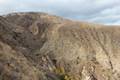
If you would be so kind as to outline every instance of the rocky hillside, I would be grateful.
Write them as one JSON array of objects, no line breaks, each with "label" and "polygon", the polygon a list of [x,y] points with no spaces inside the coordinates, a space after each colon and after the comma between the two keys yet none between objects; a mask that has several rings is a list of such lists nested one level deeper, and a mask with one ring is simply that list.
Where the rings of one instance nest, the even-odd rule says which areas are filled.
[{"label": "rocky hillside", "polygon": [[64,19],[60,17],[56,16],[49,15],[45,13],[36,13],[30,12],[28,13],[15,13],[2,16],[0,16],[0,80],[120,80],[120,30],[119,26],[108,26],[97,24],[93,24],[84,22],[80,22]]}]

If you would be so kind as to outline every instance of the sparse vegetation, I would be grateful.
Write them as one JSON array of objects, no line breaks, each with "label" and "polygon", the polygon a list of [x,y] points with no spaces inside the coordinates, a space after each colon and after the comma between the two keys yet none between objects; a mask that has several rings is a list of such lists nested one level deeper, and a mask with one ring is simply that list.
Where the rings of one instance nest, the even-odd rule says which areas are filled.
[{"label": "sparse vegetation", "polygon": [[[27,12],[29,13],[17,13],[5,16],[0,16],[0,80],[120,80],[120,71],[119,73],[120,67],[120,28],[118,27],[111,27],[113,26],[106,27],[103,25],[89,23],[72,21],[55,16],[51,16],[47,14],[43,13],[31,13]],[[61,65],[56,65],[59,64]]]}]

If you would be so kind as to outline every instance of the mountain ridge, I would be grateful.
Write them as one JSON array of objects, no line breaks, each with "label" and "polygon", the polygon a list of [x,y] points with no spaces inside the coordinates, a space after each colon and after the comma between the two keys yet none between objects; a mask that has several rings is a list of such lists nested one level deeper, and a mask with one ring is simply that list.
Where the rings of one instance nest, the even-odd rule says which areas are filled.
[{"label": "mountain ridge", "polygon": [[119,74],[120,76],[120,60],[119,62],[120,54],[120,39],[119,35],[120,33],[120,29],[118,25],[118,27],[106,25],[83,22],[69,20],[57,16],[53,16],[48,14],[42,13],[35,13],[29,12],[31,13],[17,13],[1,16],[0,17],[0,79],[3,80],[118,80],[120,79]]}]

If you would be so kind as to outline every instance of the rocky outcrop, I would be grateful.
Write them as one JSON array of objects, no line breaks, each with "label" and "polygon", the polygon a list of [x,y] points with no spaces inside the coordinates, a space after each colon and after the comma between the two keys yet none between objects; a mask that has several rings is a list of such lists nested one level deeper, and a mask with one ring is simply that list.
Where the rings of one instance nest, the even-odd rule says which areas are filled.
[{"label": "rocky outcrop", "polygon": [[61,18],[61,17],[49,15],[45,13],[36,13],[30,12],[28,13],[15,13],[7,15],[1,16],[0,19],[0,80],[120,80],[120,35],[120,30],[119,26],[106,26],[104,25],[81,22],[73,21]]}]

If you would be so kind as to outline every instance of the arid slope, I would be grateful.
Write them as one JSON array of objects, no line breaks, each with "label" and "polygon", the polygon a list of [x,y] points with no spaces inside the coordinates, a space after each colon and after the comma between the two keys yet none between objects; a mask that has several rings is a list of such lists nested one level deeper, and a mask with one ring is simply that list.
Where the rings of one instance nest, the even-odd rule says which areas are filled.
[{"label": "arid slope", "polygon": [[64,19],[60,17],[49,15],[45,13],[36,13],[31,12],[27,13],[16,13],[5,15],[0,17],[0,80],[120,80],[120,27],[118,26],[107,26],[98,24],[94,24],[85,22],[80,22]]}]

